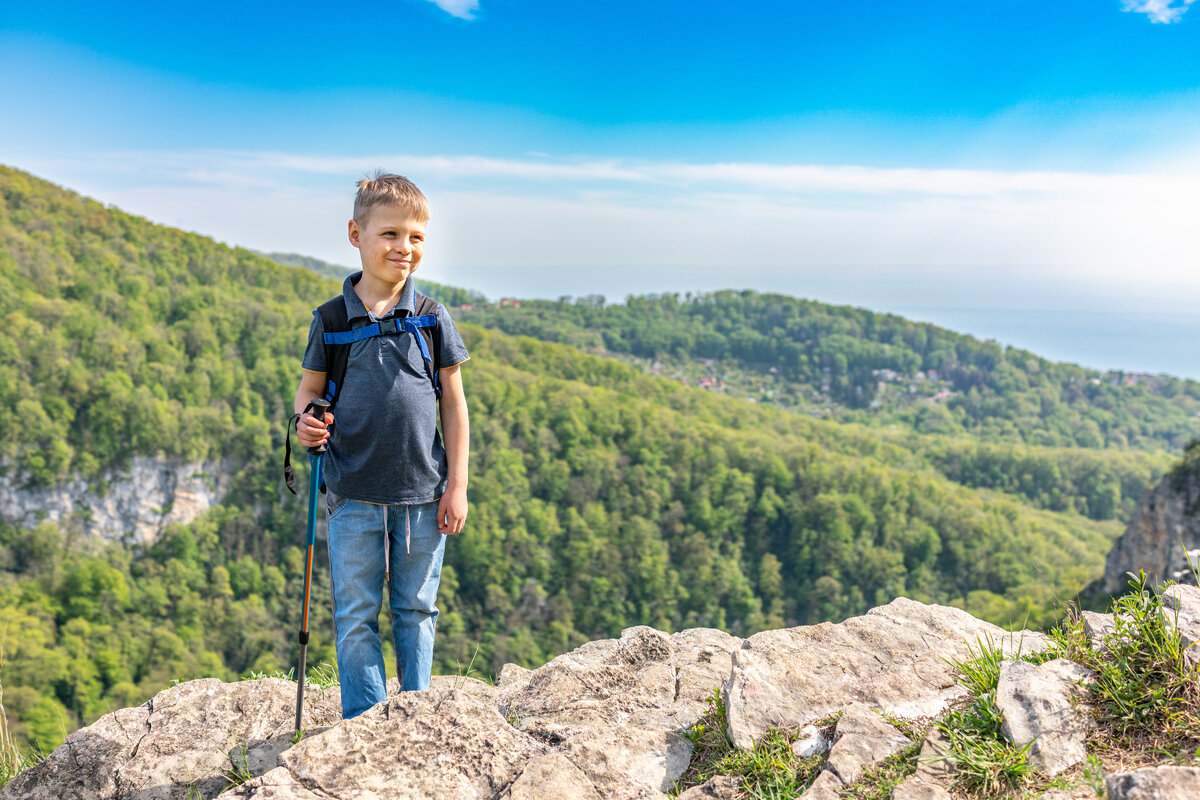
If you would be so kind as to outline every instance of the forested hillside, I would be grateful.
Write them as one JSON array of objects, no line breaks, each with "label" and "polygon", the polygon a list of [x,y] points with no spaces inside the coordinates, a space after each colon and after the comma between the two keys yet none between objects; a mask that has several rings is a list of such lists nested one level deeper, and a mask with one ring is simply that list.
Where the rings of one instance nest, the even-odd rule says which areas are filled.
[{"label": "forested hillside", "polygon": [[634,361],[647,371],[813,415],[877,425],[900,424],[919,432],[967,434],[977,439],[1056,446],[1105,447],[1179,450],[1200,427],[1200,382],[1167,376],[1097,371],[1049,361],[1030,353],[896,316],[780,295],[724,291],[706,294],[633,296],[621,304],[608,304],[600,297],[474,304],[457,312],[464,319],[503,331],[561,343]]},{"label": "forested hillside", "polygon": [[[467,323],[461,326],[473,358],[463,369],[472,417],[471,511],[467,531],[449,543],[441,590],[436,669],[493,674],[506,660],[533,665],[581,642],[642,622],[668,630],[705,624],[744,634],[766,627],[839,619],[900,595],[955,604],[1001,624],[1038,624],[1101,571],[1105,553],[1142,488],[1169,468],[1173,457],[1163,452],[1041,447],[820,420],[656,378],[617,361]],[[0,168],[0,289],[7,300],[0,342],[0,400],[15,413],[0,450],[0,479],[44,486],[80,474],[96,480],[137,453],[220,461],[236,478],[225,504],[141,550],[86,540],[71,523],[24,530],[0,523],[0,622],[4,705],[19,743],[52,747],[68,732],[106,710],[141,701],[177,678],[270,672],[293,664],[302,582],[303,502],[282,490],[279,461],[310,310],[338,290],[338,282],[124,214],[12,169]],[[309,663],[333,660],[324,561],[317,567]],[[1161,424],[1147,406],[1147,429]]]}]

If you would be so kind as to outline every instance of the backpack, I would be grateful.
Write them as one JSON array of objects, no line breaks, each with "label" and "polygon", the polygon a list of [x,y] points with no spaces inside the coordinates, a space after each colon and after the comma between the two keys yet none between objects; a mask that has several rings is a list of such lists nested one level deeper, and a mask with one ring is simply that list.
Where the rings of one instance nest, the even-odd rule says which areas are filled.
[{"label": "backpack", "polygon": [[[313,313],[320,316],[322,322],[326,368],[325,400],[329,403],[326,410],[332,410],[344,383],[351,345],[355,342],[380,335],[403,335],[411,333],[415,338],[421,353],[426,373],[438,398],[441,394],[437,364],[440,359],[440,331],[437,324],[437,301],[414,290],[414,314],[407,317],[391,317],[351,330],[343,296],[339,295],[321,305]],[[295,495],[294,472],[290,462],[291,447],[290,435],[301,414],[295,414],[289,421],[286,435],[284,479],[289,490]],[[309,404],[304,411],[312,410],[313,405]],[[322,481],[321,490],[325,488]]]}]

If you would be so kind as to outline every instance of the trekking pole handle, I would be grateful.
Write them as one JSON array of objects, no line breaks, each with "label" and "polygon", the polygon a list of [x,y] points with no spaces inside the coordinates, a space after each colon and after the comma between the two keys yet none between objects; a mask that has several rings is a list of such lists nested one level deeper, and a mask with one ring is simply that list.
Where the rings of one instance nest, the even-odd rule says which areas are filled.
[{"label": "trekking pole handle", "polygon": [[[323,398],[315,398],[310,404],[312,409],[311,413],[314,419],[323,423],[326,410],[331,403]],[[326,452],[326,448],[324,444],[313,447],[309,447],[308,450],[310,454],[322,454]]]}]

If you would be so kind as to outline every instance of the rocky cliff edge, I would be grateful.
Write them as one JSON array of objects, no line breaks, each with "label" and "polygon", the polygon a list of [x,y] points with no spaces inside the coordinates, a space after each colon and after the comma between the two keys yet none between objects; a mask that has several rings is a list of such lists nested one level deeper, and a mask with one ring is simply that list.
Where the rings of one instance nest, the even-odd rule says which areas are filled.
[{"label": "rocky cliff edge", "polygon": [[[629,799],[664,798],[688,767],[694,745],[683,733],[705,715],[713,689],[719,689],[727,711],[729,737],[737,747],[748,748],[771,727],[803,727],[841,713],[829,742],[815,732],[814,753],[831,747],[822,772],[804,798],[830,800],[867,768],[910,743],[887,718],[929,719],[964,696],[950,663],[970,657],[969,648],[989,639],[1009,652],[1040,650],[1046,639],[1035,632],[1009,633],[958,610],[900,599],[843,622],[761,632],[743,640],[714,629],[692,629],[669,635],[648,627],[628,628],[619,639],[590,642],[532,671],[507,664],[494,687],[469,677],[436,677],[429,691],[397,694],[353,720],[341,721],[338,689],[311,689],[306,694],[303,737],[294,742],[295,684],[278,678],[227,683],[212,679],[185,682],[165,690],[140,707],[119,710],[74,733],[41,764],[17,776],[0,793],[0,800],[195,800],[383,800],[415,798],[530,800],[536,798]],[[997,695],[1011,704],[1006,723],[1046,744],[1045,769],[1062,769],[1075,755],[1050,747],[1056,738],[1079,739],[1085,727],[1066,732],[1039,727],[1032,709],[1043,707],[1068,720],[1080,716],[1069,690],[1077,667],[1059,659],[1037,667],[1013,660]],[[896,789],[895,798],[947,798],[948,777],[935,759]],[[742,796],[736,782],[719,778],[681,794],[687,799]],[[1200,769],[1195,776],[1169,774],[1200,793]],[[937,739],[924,743],[936,753]]]}]

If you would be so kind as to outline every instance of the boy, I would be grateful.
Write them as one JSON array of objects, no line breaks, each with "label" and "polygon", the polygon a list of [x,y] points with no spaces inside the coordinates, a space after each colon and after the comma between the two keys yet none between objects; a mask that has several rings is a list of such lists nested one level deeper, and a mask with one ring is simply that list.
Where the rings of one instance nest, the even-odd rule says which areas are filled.
[{"label": "boy", "polygon": [[[323,423],[308,412],[311,401],[327,395],[326,356],[321,309],[315,310],[295,401],[298,441],[303,447],[328,446],[324,462],[334,624],[343,717],[349,719],[386,699],[384,664],[377,623],[383,586],[387,582],[397,665],[402,692],[429,688],[435,624],[438,613],[435,603],[446,537],[462,531],[467,512],[468,413],[458,366],[469,357],[458,331],[442,305],[436,304],[435,348],[425,348],[436,361],[428,371],[422,352],[421,329],[403,327],[402,319],[414,316],[416,297],[412,277],[422,258],[429,210],[426,198],[410,180],[391,173],[360,180],[348,231],[350,243],[359,250],[362,270],[346,279],[341,293],[350,331],[379,322],[390,333],[363,338],[350,344],[345,378]],[[437,411],[439,407],[444,445],[437,436]],[[431,379],[435,368],[440,400]]]}]

